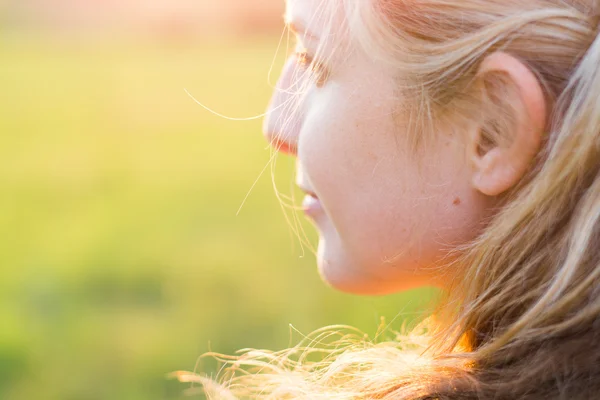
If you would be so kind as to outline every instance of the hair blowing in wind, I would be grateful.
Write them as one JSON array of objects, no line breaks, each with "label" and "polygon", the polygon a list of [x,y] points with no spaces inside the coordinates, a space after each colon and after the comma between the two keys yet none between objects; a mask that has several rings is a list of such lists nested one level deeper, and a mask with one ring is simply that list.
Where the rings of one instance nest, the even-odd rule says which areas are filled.
[{"label": "hair blowing in wind", "polygon": [[[588,399],[600,397],[600,174],[600,3],[595,0],[347,0],[325,1],[323,6],[345,11],[351,36],[373,55],[399,69],[398,91],[415,100],[400,111],[411,116],[415,152],[433,138],[436,124],[461,124],[481,117],[481,110],[489,110],[484,132],[490,143],[506,140],[514,114],[511,91],[502,76],[478,77],[476,71],[486,56],[501,50],[519,59],[533,71],[544,91],[548,117],[540,152],[524,179],[503,198],[502,204],[479,237],[457,250],[458,258],[440,268],[440,275],[452,268],[452,281],[434,315],[411,333],[379,344],[348,333],[328,347],[321,340],[338,335],[336,328],[325,329],[306,342],[282,352],[250,351],[234,357],[216,356],[229,366],[219,379],[212,380],[196,374],[179,374],[181,380],[201,383],[210,399],[533,399]],[[313,353],[321,353],[320,361],[310,361]]]}]

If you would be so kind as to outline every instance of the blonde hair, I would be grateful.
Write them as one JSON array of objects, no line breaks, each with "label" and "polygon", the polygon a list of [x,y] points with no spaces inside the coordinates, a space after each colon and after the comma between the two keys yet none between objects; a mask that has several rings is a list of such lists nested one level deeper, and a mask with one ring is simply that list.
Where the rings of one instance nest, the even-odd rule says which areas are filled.
[{"label": "blonde hair", "polygon": [[[237,357],[218,356],[229,367],[218,382],[192,373],[179,373],[181,380],[203,383],[208,398],[321,399],[588,399],[600,396],[600,181],[600,48],[598,2],[591,0],[345,0],[336,4],[345,8],[350,33],[373,56],[399,69],[399,91],[407,100],[402,109],[414,123],[415,148],[424,144],[436,121],[482,118],[472,107],[502,110],[483,123],[490,141],[500,141],[507,128],[511,105],[498,96],[481,97],[482,87],[474,84],[479,64],[487,55],[500,50],[511,54],[527,65],[537,76],[544,89],[550,113],[543,149],[525,179],[509,194],[483,232],[473,242],[456,250],[460,258],[448,266],[456,277],[434,316],[408,335],[380,343],[365,340],[360,334],[344,334],[333,328],[318,332],[309,342],[281,352],[249,351]],[[314,352],[325,354],[320,361],[309,361]],[[327,347],[322,341],[331,336],[337,337]]]}]

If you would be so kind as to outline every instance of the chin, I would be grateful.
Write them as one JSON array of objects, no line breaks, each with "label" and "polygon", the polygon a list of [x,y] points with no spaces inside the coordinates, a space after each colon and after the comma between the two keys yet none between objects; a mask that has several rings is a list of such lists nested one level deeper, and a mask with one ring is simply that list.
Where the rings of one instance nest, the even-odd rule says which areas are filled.
[{"label": "chin", "polygon": [[390,294],[401,290],[390,286],[390,283],[375,279],[367,273],[368,269],[358,263],[337,245],[340,242],[332,243],[321,237],[317,255],[317,262],[318,270],[322,280],[331,287],[342,292],[350,294],[370,296],[376,296]]},{"label": "chin", "polygon": [[[399,265],[382,264],[381,262],[359,262],[357,257],[351,255],[345,248],[337,235],[333,238],[320,237],[317,256],[317,264],[319,273],[323,281],[332,288],[350,294],[369,296],[377,296],[388,295],[428,285],[425,279],[419,279],[414,272],[414,268],[403,268]],[[377,276],[372,272],[378,270],[382,273]],[[398,275],[401,270],[412,271]]]}]

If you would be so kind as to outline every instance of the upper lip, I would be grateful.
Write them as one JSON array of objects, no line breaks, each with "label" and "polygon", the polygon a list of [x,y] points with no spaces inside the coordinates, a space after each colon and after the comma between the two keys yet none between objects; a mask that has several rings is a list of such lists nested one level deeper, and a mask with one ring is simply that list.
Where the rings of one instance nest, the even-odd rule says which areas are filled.
[{"label": "upper lip", "polygon": [[318,198],[311,185],[307,175],[304,170],[301,166],[299,160],[297,160],[296,180],[296,185],[303,191],[308,195],[314,198]]}]

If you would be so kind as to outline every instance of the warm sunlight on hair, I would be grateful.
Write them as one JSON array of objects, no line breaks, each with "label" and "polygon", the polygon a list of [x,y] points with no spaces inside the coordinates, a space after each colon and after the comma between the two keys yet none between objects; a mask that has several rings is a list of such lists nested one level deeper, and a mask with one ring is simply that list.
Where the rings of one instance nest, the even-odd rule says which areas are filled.
[{"label": "warm sunlight on hair", "polygon": [[[299,344],[281,351],[245,350],[235,357],[209,353],[223,365],[219,376],[209,379],[197,371],[176,373],[180,380],[193,383],[210,398],[237,399],[591,399],[600,391],[599,365],[600,271],[600,105],[600,42],[597,4],[590,0],[495,1],[491,0],[367,0],[287,0],[286,21],[303,49],[289,56],[265,115],[264,134],[268,142],[296,158],[297,184],[306,194],[302,207],[320,235],[316,258],[320,275],[330,287],[357,295],[384,295],[424,286],[437,286],[442,293],[435,312],[415,329],[389,336],[389,329],[373,340],[348,327],[327,327],[304,338]],[[289,225],[303,238],[295,215]],[[294,201],[277,193],[284,206]]]}]

